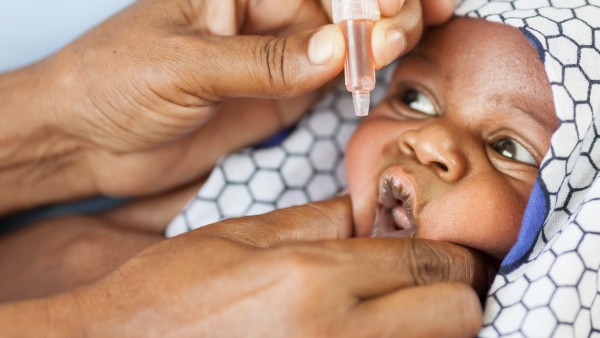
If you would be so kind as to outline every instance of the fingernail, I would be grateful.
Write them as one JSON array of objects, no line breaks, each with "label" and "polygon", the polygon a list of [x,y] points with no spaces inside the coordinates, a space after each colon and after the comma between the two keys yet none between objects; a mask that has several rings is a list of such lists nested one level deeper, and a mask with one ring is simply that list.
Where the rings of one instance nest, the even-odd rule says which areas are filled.
[{"label": "fingernail", "polygon": [[392,62],[399,57],[404,50],[406,44],[404,35],[400,31],[394,30],[388,30],[386,33],[386,39],[387,47],[386,54],[387,56],[386,65]]},{"label": "fingernail", "polygon": [[312,36],[309,42],[309,60],[315,65],[322,65],[326,63],[332,59],[334,43],[333,42],[334,38],[333,34],[332,27],[324,27],[319,31]]}]

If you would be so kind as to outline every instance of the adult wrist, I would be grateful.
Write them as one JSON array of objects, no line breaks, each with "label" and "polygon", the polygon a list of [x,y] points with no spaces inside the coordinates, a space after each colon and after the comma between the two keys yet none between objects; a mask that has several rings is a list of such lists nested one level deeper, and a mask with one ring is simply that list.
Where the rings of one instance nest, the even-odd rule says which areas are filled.
[{"label": "adult wrist", "polygon": [[49,60],[13,72],[0,75],[0,150],[0,215],[44,204],[64,201],[93,194],[93,187],[86,179],[86,168],[79,141],[71,135],[66,127],[68,123],[68,116],[58,103],[64,100],[53,78],[56,74]]}]

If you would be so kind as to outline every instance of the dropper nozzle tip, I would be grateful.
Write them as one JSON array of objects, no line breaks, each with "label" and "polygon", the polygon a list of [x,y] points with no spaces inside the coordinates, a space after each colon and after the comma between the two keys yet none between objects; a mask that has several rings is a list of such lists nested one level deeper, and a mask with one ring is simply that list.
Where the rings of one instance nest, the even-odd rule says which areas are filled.
[{"label": "dropper nozzle tip", "polygon": [[369,112],[370,100],[370,92],[368,91],[354,91],[352,97],[353,95],[353,101],[355,112],[357,116],[367,116]]}]

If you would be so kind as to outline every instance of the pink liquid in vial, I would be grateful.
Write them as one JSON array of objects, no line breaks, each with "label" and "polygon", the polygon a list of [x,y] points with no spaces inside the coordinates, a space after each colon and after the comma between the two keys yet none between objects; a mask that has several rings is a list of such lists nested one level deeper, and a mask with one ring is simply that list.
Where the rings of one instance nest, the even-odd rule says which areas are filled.
[{"label": "pink liquid in vial", "polygon": [[345,67],[345,82],[347,90],[352,92],[359,91],[372,91],[375,86],[375,69],[371,49],[371,37],[374,22],[371,20],[347,20],[340,23],[344,33],[347,47],[347,57]]}]

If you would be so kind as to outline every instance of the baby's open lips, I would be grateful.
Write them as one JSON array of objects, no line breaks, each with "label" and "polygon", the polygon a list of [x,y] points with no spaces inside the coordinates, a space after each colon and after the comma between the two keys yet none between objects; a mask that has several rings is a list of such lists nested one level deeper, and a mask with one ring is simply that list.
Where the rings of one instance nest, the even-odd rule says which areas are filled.
[{"label": "baby's open lips", "polygon": [[411,192],[409,188],[399,180],[392,178],[387,178],[382,181],[379,192],[379,200],[376,217],[371,234],[372,237],[412,237],[416,229],[411,213]]}]

